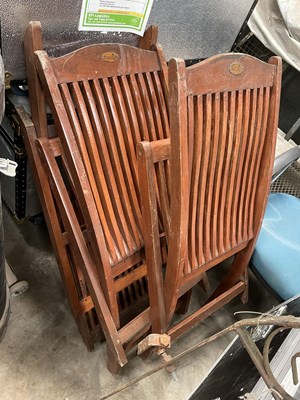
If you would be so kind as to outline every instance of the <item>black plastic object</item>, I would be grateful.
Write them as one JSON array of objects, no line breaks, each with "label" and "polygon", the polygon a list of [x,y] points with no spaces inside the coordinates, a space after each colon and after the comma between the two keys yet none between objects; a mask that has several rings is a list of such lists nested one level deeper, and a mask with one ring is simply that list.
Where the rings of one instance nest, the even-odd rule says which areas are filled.
[{"label": "black plastic object", "polygon": [[9,316],[8,307],[9,309],[9,297],[7,293],[7,287],[5,271],[4,243],[4,239],[3,222],[2,213],[1,192],[0,188],[0,341],[7,324]]}]

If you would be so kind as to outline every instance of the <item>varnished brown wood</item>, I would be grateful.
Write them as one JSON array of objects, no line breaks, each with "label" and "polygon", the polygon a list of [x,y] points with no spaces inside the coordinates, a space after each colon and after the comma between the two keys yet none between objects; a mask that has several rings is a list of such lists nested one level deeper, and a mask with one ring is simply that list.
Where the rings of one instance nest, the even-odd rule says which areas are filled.
[{"label": "varnished brown wood", "polygon": [[[63,244],[68,245],[69,241],[64,241],[68,232],[62,232],[56,209],[45,173],[40,165],[40,161],[35,148],[35,141],[36,137],[52,137],[57,135],[52,126],[47,126],[46,105],[45,96],[40,83],[34,64],[34,51],[43,49],[41,26],[40,22],[36,21],[29,22],[24,39],[25,61],[29,89],[29,93],[32,123],[28,117],[24,110],[19,110],[20,123],[30,164],[36,180],[40,199],[54,249],[69,302],[71,310],[75,317],[82,337],[89,350],[93,350],[94,342],[98,340],[98,336],[93,334],[88,327],[93,325],[92,321],[88,313],[85,313],[81,306],[80,300],[86,295],[82,290],[83,286],[76,283],[74,279],[77,269],[70,257],[69,253],[63,246]],[[60,145],[56,151],[61,155]]]},{"label": "varnished brown wood", "polygon": [[47,127],[46,104],[44,92],[42,91],[37,73],[34,64],[34,52],[43,49],[41,26],[40,21],[31,21],[28,26],[25,33],[24,42],[25,61],[26,73],[28,83],[29,97],[30,101],[31,117],[35,127],[37,136],[40,137],[47,137]]},{"label": "varnished brown wood", "polygon": [[[162,276],[150,271],[145,263],[137,163],[136,158],[136,145],[144,138],[152,141],[169,138],[169,117],[167,93],[167,66],[160,47],[156,45],[157,28],[147,30],[145,40],[140,41],[143,48],[114,44],[98,44],[89,46],[57,58],[51,58],[39,47],[35,53],[35,60],[30,55],[32,73],[37,73],[42,86],[34,89],[44,91],[53,116],[58,137],[53,138],[44,134],[35,144],[39,151],[39,159],[47,173],[47,179],[64,231],[62,245],[69,247],[71,264],[76,264],[75,273],[84,288],[79,305],[80,312],[90,316],[91,331],[97,331],[97,321],[101,323],[108,345],[109,369],[115,372],[127,362],[125,352],[145,333],[163,316],[164,307],[156,314],[157,304],[155,290],[162,286]],[[143,303],[150,296],[150,310],[126,321],[125,327],[121,325],[121,314],[135,307],[137,302]],[[160,170],[164,176],[155,185],[158,198],[161,186],[164,193],[162,197],[166,199],[166,168]],[[158,240],[165,245],[165,240],[160,241],[164,231],[163,217],[160,221],[161,230]]]},{"label": "varnished brown wood", "polygon": [[118,292],[125,288],[129,286],[135,281],[140,279],[145,276],[147,276],[147,268],[146,264],[143,264],[143,265],[134,270],[123,277],[120,277],[116,280],[114,285],[116,292]]},{"label": "varnished brown wood", "polygon": [[[266,65],[263,61],[256,59],[255,66],[253,62],[254,57],[244,54],[236,54],[228,63],[228,58],[227,54],[221,54],[210,58],[202,62],[189,67],[186,72],[186,76],[188,95],[194,94],[198,95],[221,92],[231,92],[239,90],[244,90],[263,87],[273,87],[275,71],[272,65]],[[198,76],[202,76],[201,80],[196,79]],[[222,66],[222,59],[225,62]],[[248,73],[251,68],[251,74]],[[214,78],[218,76],[217,80]],[[227,63],[225,68],[225,63]]]},{"label": "varnished brown wood", "polygon": [[192,314],[168,330],[168,334],[171,336],[172,340],[174,340],[191,328],[197,323],[206,318],[219,309],[225,305],[234,298],[245,291],[245,282],[239,282],[233,286],[227,291],[223,293],[220,297],[216,299],[213,304],[208,304],[202,307]]},{"label": "varnished brown wood", "polygon": [[120,275],[127,270],[133,265],[135,265],[143,261],[144,260],[144,256],[143,252],[139,252],[123,260],[117,264],[113,266],[112,271],[113,276],[116,277]]},{"label": "varnished brown wood", "polygon": [[74,279],[74,268],[65,247],[64,234],[61,228],[57,211],[47,176],[45,171],[41,163],[35,144],[37,136],[34,126],[28,115],[22,107],[17,107],[16,110],[18,114],[21,131],[23,135],[25,143],[27,155],[32,168],[33,173],[38,190],[40,199],[47,224],[49,233],[60,271],[70,308],[78,325],[82,337],[88,349],[92,350],[94,345],[89,328],[89,316],[84,311],[81,306],[80,300],[83,296],[77,285]]},{"label": "varnished brown wood", "polygon": [[[238,54],[220,54],[186,69],[184,61],[172,59],[169,64],[170,112],[170,142],[141,143],[141,147],[145,155],[141,157],[142,202],[145,242],[150,244],[145,247],[147,264],[158,271],[161,264],[157,242],[159,205],[156,199],[153,177],[158,164],[169,158],[171,176],[168,243],[168,254],[163,294],[165,303],[166,325],[161,329],[175,338],[238,295],[242,295],[243,302],[247,300],[247,268],[261,224],[266,204],[273,164],[277,130],[281,69],[281,60],[277,57],[270,59],[269,63],[264,63],[250,56]],[[189,291],[198,283],[204,272],[233,256],[234,260],[229,271],[206,305],[179,323],[172,326],[172,319],[180,297],[190,295]]]},{"label": "varnished brown wood", "polygon": [[[108,262],[106,244],[101,240],[101,236],[105,237],[107,244],[111,243],[108,249],[114,263],[119,262],[121,258],[114,258],[119,254],[124,258],[125,252],[132,253],[140,246],[139,242],[132,242],[132,237],[126,231],[129,226],[136,239],[141,238],[138,230],[134,233],[137,226],[139,209],[138,204],[134,197],[134,185],[129,186],[131,177],[126,158],[125,148],[114,98],[106,76],[99,82],[94,80],[94,87],[95,105],[98,105],[99,119],[102,123],[104,133],[109,147],[106,158],[105,168],[112,163],[110,186],[115,178],[117,186],[122,189],[117,196],[109,197],[108,189],[103,193],[106,172],[101,173],[100,157],[96,163],[95,153],[99,144],[95,141],[91,142],[89,138],[94,135],[96,129],[92,130],[92,123],[88,120],[91,114],[95,115],[96,110],[88,115],[85,104],[91,104],[92,91],[86,98],[90,101],[86,103],[81,91],[88,85],[84,80],[81,86],[76,82],[71,84],[72,91],[71,93],[65,83],[56,82],[57,63],[50,59],[43,53],[37,52],[36,55],[40,63],[38,67],[43,83],[49,92],[49,99],[53,108],[57,125],[64,131],[60,134],[63,147],[68,158],[67,162],[70,167],[85,220],[92,235],[90,239],[97,260],[101,263],[98,267],[99,272],[106,283],[103,290],[107,287],[106,296],[115,320],[118,326],[118,318],[116,304],[112,287],[108,286],[111,281]],[[152,113],[151,99],[146,88],[145,78],[141,73],[137,73],[137,78],[135,78],[137,98],[141,99],[143,111],[141,115],[146,116],[144,130],[150,133],[148,137],[154,140],[158,139],[155,128],[156,122],[160,118]],[[105,213],[103,198],[108,200],[120,197],[122,206],[115,204],[119,211],[116,215],[124,232],[116,232],[116,226],[111,219],[111,224],[115,226],[114,240],[119,241],[118,254],[114,250],[114,245],[110,234],[111,230],[107,224],[109,213],[113,208],[109,203]],[[98,47],[90,46],[90,54],[99,53]],[[65,106],[67,113],[56,105],[62,102]],[[125,239],[126,247],[122,249],[120,238]],[[75,160],[78,155],[82,157],[83,165]],[[78,66],[78,53],[72,61]],[[113,88],[117,88],[117,82],[112,78]],[[103,175],[102,183],[97,184],[97,178],[101,179]],[[102,228],[97,217],[98,213],[102,222]],[[147,59],[148,53],[144,54],[143,62]],[[122,209],[127,215],[122,219]],[[67,64],[64,64],[64,74],[67,70]],[[133,217],[132,210],[137,216],[137,220]],[[131,60],[127,68],[131,69]],[[61,70],[61,61],[57,69]],[[123,50],[124,54],[127,49],[126,45]],[[95,68],[92,63],[91,72]],[[149,70],[153,68],[150,62]],[[103,151],[103,145],[98,151]],[[86,173],[89,180],[86,180]]]},{"label": "varnished brown wood", "polygon": [[[151,51],[135,48],[127,45],[111,44],[104,44],[100,45],[91,45],[80,49],[66,55],[50,60],[44,51],[36,51],[35,53],[39,58],[44,70],[48,69],[48,62],[55,71],[55,78],[59,84],[101,78],[107,78],[113,76],[126,75],[129,70],[134,74],[141,74],[147,71],[159,71],[160,67],[155,53]],[[115,61],[109,63],[105,59],[105,54],[112,53],[116,55]],[[82,62],[88,58],[90,63]]]},{"label": "varnished brown wood", "polygon": [[62,218],[67,229],[72,233],[70,237],[72,245],[80,262],[85,266],[82,270],[89,287],[97,313],[109,347],[120,366],[126,365],[127,359],[123,347],[119,340],[116,327],[104,296],[103,290],[98,278],[85,241],[82,236],[82,231],[80,227],[74,210],[71,203],[66,188],[61,180],[61,175],[58,170],[57,165],[48,145],[47,139],[40,139],[38,142],[38,149],[43,156],[44,166],[50,173],[52,186],[56,200],[61,203],[60,209]]},{"label": "varnished brown wood", "polygon": [[[155,212],[155,207],[156,199],[154,170],[147,168],[147,164],[154,162],[151,158],[150,142],[139,147],[140,165],[140,176],[141,198],[145,243],[145,251],[147,255],[147,265],[151,266],[148,270],[149,279],[155,284],[149,286],[150,306],[150,311],[153,331],[156,332],[161,333],[166,323],[164,301],[162,267],[162,262],[160,246],[158,223],[158,216]],[[150,232],[146,230],[150,228]]]},{"label": "varnished brown wood", "polygon": [[139,43],[139,47],[142,49],[151,50],[153,45],[154,45],[157,43],[158,39],[158,26],[156,25],[150,25],[152,26],[148,27],[143,36],[143,37],[140,38]]}]

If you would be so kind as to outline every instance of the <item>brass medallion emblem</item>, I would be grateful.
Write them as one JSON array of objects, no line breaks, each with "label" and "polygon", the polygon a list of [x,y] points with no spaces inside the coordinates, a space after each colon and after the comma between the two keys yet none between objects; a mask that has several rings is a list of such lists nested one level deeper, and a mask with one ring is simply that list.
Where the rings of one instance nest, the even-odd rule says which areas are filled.
[{"label": "brass medallion emblem", "polygon": [[242,64],[241,63],[235,62],[236,63],[232,63],[229,68],[230,73],[234,74],[232,75],[237,75],[241,74],[244,70],[244,68]]},{"label": "brass medallion emblem", "polygon": [[117,53],[113,52],[106,52],[102,54],[102,60],[106,62],[112,63],[115,62],[119,59],[119,55]]}]

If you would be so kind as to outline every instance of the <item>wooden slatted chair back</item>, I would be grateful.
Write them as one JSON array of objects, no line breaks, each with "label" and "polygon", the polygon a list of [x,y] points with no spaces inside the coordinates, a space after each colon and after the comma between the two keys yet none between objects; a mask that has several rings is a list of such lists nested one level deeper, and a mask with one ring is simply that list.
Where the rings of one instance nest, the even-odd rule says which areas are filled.
[{"label": "wooden slatted chair back", "polygon": [[136,157],[136,144],[142,140],[157,140],[169,137],[168,103],[166,77],[167,72],[166,65],[159,45],[152,51],[117,44],[107,45],[91,45],[59,58],[51,58],[43,51],[36,51],[36,63],[40,78],[52,110],[68,169],[72,178],[75,193],[81,208],[98,273],[110,308],[117,326],[119,326],[119,314],[116,293],[147,274],[143,251],[144,242],[141,230],[141,218]]},{"label": "wooden slatted chair back", "polygon": [[256,238],[261,222],[268,194],[274,155],[277,129],[280,82],[280,62],[278,58],[272,58],[268,64],[249,56],[236,54],[225,54],[216,56],[189,68],[185,68],[184,62],[173,60],[170,64],[170,100],[171,142],[171,218],[168,265],[166,279],[169,289],[166,295],[167,309],[174,310],[176,300],[174,294],[180,286],[179,294],[183,294],[195,277],[225,259],[243,249]]}]

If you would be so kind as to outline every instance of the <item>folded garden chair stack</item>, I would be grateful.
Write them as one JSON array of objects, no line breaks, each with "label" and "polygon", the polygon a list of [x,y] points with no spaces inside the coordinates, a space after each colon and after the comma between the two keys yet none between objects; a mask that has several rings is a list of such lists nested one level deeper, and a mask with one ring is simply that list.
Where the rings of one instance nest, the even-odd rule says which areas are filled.
[{"label": "folded garden chair stack", "polygon": [[[139,342],[143,344],[141,353],[156,347],[168,347],[169,341],[164,338],[174,339],[239,294],[245,302],[247,296],[247,267],[263,217],[273,164],[278,113],[281,68],[279,59],[273,58],[268,64],[241,54],[219,55],[186,69],[183,61],[171,60],[168,68],[161,49],[157,42],[157,28],[150,27],[141,40],[139,48],[118,44],[98,44],[87,46],[57,58],[50,57],[43,49],[40,24],[32,21],[27,30],[25,40],[26,63],[31,107],[31,119],[22,108],[18,110],[27,150],[33,169],[49,231],[71,308],[85,342],[90,350],[103,332],[107,342],[108,369],[116,373],[127,361],[126,353]],[[173,314],[187,312],[192,288],[199,283],[207,292],[209,288],[206,272],[234,254],[231,270],[205,305],[177,325],[172,325]],[[49,109],[55,125],[46,125]]]}]

